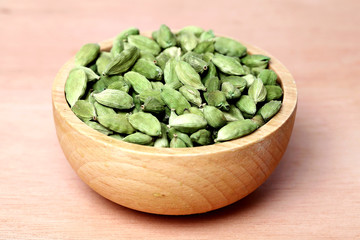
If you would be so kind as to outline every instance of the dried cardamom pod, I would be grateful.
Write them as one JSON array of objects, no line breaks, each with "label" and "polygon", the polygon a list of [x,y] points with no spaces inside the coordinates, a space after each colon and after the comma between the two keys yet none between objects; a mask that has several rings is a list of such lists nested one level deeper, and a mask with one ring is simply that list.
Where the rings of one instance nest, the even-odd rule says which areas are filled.
[{"label": "dried cardamom pod", "polygon": [[200,76],[194,69],[191,65],[184,61],[179,61],[176,63],[175,70],[176,74],[180,82],[181,82],[185,85],[188,85],[193,87],[199,90],[206,90],[205,86],[202,84]]},{"label": "dried cardamom pod", "polygon": [[161,49],[159,45],[153,40],[147,37],[140,35],[132,35],[128,37],[128,42],[142,51],[148,52],[154,55],[158,55],[160,53]]},{"label": "dried cardamom pod", "polygon": [[148,97],[144,102],[144,103],[141,107],[144,112],[159,113],[165,111],[165,105],[162,99],[160,102],[157,98],[153,97]]},{"label": "dried cardamom pod", "polygon": [[85,124],[97,131],[102,133],[106,135],[114,134],[112,133],[114,132],[106,128],[100,124],[94,121],[85,121]]},{"label": "dried cardamom pod", "polygon": [[167,129],[168,129],[166,125],[163,123],[161,123],[161,137],[157,138],[154,143],[154,147],[165,148],[169,147],[169,141],[167,137]]},{"label": "dried cardamom pod", "polygon": [[96,43],[90,43],[83,45],[80,50],[76,53],[75,58],[75,65],[83,66],[87,66],[87,65],[95,60],[98,56],[100,52],[100,45]]},{"label": "dried cardamom pod", "polygon": [[247,84],[246,80],[242,77],[236,76],[225,76],[227,77],[222,77],[221,82],[223,83],[228,82],[232,84],[233,86],[237,88],[242,92],[244,91],[247,85]]},{"label": "dried cardamom pod", "polygon": [[[112,59],[111,60],[108,64],[104,70],[102,74],[105,75],[115,75],[120,74],[125,72],[132,67],[140,55],[140,52],[138,48],[132,46],[131,48],[126,49]],[[133,35],[131,36],[135,36],[137,35]]]},{"label": "dried cardamom pod", "polygon": [[168,135],[170,139],[174,139],[172,138],[176,137],[180,139],[185,143],[187,147],[193,147],[193,144],[189,136],[186,134],[176,130],[175,128],[171,127],[168,131]]},{"label": "dried cardamom pod", "polygon": [[241,112],[236,106],[232,105],[231,104],[228,112],[223,111],[225,112],[223,112],[225,118],[227,122],[230,122],[239,120],[243,120],[244,118]]},{"label": "dried cardamom pod", "polygon": [[113,108],[107,107],[97,102],[93,102],[95,103],[93,104],[96,111],[97,116],[101,116],[106,115],[116,114],[116,113]]},{"label": "dried cardamom pod", "polygon": [[205,129],[201,129],[195,132],[196,133],[191,134],[190,139],[193,140],[191,141],[200,145],[208,145],[213,143],[212,135],[210,131]]},{"label": "dried cardamom pod", "polygon": [[215,49],[214,46],[214,42],[212,40],[209,40],[205,41],[199,42],[193,51],[196,53],[204,53],[208,52],[213,53]]},{"label": "dried cardamom pod", "polygon": [[160,136],[161,134],[161,125],[158,119],[151,114],[142,112],[136,112],[138,113],[131,114],[128,118],[129,121],[132,126],[136,129],[150,136]]},{"label": "dried cardamom pod", "polygon": [[219,128],[223,126],[227,123],[226,119],[222,111],[213,106],[205,106],[203,111],[205,119],[210,126],[214,128]]},{"label": "dried cardamom pod", "polygon": [[167,62],[164,69],[164,80],[166,84],[165,85],[171,88],[176,89],[180,88],[183,85],[179,80],[176,74],[175,68],[177,63],[177,60],[173,58],[172,58],[167,61]]},{"label": "dried cardamom pod", "polygon": [[180,59],[190,64],[193,69],[198,73],[201,74],[206,70],[208,69],[208,63],[202,59],[202,58],[201,54],[199,54],[192,52],[186,52]]},{"label": "dried cardamom pod", "polygon": [[126,142],[138,144],[143,145],[148,145],[152,143],[153,138],[145,134],[138,132],[131,134],[123,138],[122,140]]},{"label": "dried cardamom pod", "polygon": [[78,102],[77,100],[72,108],[71,106],[71,109],[77,117],[84,121],[95,119],[96,119],[96,113],[93,105],[87,101],[85,100],[78,100]]},{"label": "dried cardamom pod", "polygon": [[236,105],[242,113],[247,115],[248,116],[253,116],[256,112],[256,104],[253,99],[249,96],[248,95],[245,95],[241,96],[240,100],[236,102]]},{"label": "dried cardamom pod", "polygon": [[256,79],[253,83],[249,88],[248,90],[248,94],[254,101],[256,103],[265,101],[266,99],[267,92],[265,87],[263,83],[260,79]]},{"label": "dried cardamom pod", "polygon": [[209,93],[205,95],[208,97],[205,97],[206,101],[207,101],[208,105],[213,106],[214,106],[221,109],[226,111],[229,109],[229,105],[227,101],[224,93],[218,90],[210,92]]},{"label": "dried cardamom pod", "polygon": [[189,109],[191,106],[190,104],[183,95],[179,92],[171,88],[165,86],[161,91],[161,97],[167,106],[171,109],[175,109],[177,114],[181,114],[183,113],[185,109]]},{"label": "dried cardamom pod", "polygon": [[125,81],[129,82],[134,90],[135,92],[140,93],[143,91],[150,89],[152,89],[152,86],[149,80],[144,76],[138,73],[133,71],[128,71],[130,72],[125,73],[124,77]]},{"label": "dried cardamom pod", "polygon": [[242,57],[242,56],[246,55],[247,49],[246,47],[239,42],[233,39],[224,37],[217,37],[215,43],[215,50],[220,53],[229,56]]},{"label": "dried cardamom pod", "polygon": [[187,26],[183,28],[177,33],[180,34],[184,32],[189,32],[193,34],[197,37],[201,37],[200,36],[204,31],[205,30],[201,28],[196,26]]},{"label": "dried cardamom pod", "polygon": [[76,69],[70,72],[65,85],[65,93],[66,99],[72,108],[76,102],[78,100],[84,95],[86,90],[87,84],[87,77],[85,72],[81,69]]},{"label": "dried cardamom pod", "polygon": [[228,99],[228,100],[240,98],[241,94],[241,91],[232,84],[229,82],[224,82],[221,87],[221,91],[224,92],[226,99]]},{"label": "dried cardamom pod", "polygon": [[174,137],[170,142],[170,148],[186,148],[186,144],[180,139],[178,137]]},{"label": "dried cardamom pod", "polygon": [[109,115],[106,115],[98,116],[98,118],[97,118],[100,124],[109,129],[115,132],[122,134],[131,134],[136,131],[135,130],[129,122],[125,114],[113,114]]},{"label": "dried cardamom pod", "polygon": [[179,91],[189,102],[195,104],[193,105],[201,106],[202,102],[201,96],[199,91],[193,87],[188,85],[183,85],[179,90]]},{"label": "dried cardamom pod", "polygon": [[270,58],[266,56],[262,55],[247,55],[241,59],[241,63],[246,65],[247,66],[251,68],[258,67],[267,67],[270,60]]},{"label": "dried cardamom pod", "polygon": [[109,107],[119,109],[129,109],[133,107],[134,107],[133,99],[130,95],[123,91],[119,90],[109,89],[107,89],[103,91],[94,95],[95,100],[101,104],[106,106]]},{"label": "dried cardamom pod", "polygon": [[261,79],[264,85],[275,85],[277,80],[277,74],[273,71],[268,69],[264,69],[259,73],[258,78]]},{"label": "dried cardamom pod", "polygon": [[178,41],[180,45],[182,50],[186,52],[192,51],[197,45],[198,42],[197,38],[194,33],[193,33],[189,31],[180,31],[177,36],[177,41]]},{"label": "dried cardamom pod", "polygon": [[266,122],[267,121],[275,115],[280,109],[282,104],[281,101],[271,100],[273,101],[271,101],[267,103],[259,109],[258,114],[260,114],[263,118]]},{"label": "dried cardamom pod", "polygon": [[86,67],[80,66],[78,66],[74,68],[70,71],[73,71],[77,69],[82,69],[85,73],[87,77],[87,81],[90,82],[100,79],[100,76],[95,73],[92,69]]},{"label": "dried cardamom pod", "polygon": [[164,48],[168,48],[176,45],[176,38],[174,34],[172,32],[169,27],[163,24],[162,24],[157,32],[156,36],[156,40],[160,46],[160,47]]},{"label": "dried cardamom pod", "polygon": [[215,38],[215,34],[214,34],[213,30],[210,30],[202,32],[199,38],[200,43],[201,42],[211,40]]},{"label": "dried cardamom pod", "polygon": [[281,98],[283,94],[282,88],[280,86],[272,85],[265,85],[266,91],[267,91],[266,100],[268,102],[272,100],[276,100]]},{"label": "dried cardamom pod", "polygon": [[184,133],[192,133],[198,130],[206,127],[207,123],[206,119],[198,115],[189,113],[189,114],[180,115],[173,119],[169,125],[180,131]]},{"label": "dried cardamom pod", "polygon": [[236,75],[245,75],[245,73],[243,69],[241,64],[233,58],[231,57],[216,53],[215,53],[214,57],[211,60],[214,64],[217,67],[223,72],[227,74]]},{"label": "dried cardamom pod", "polygon": [[161,80],[162,78],[163,72],[161,68],[156,65],[155,64],[154,62],[139,58],[131,70],[137,72],[149,79],[157,80]]},{"label": "dried cardamom pod", "polygon": [[125,92],[128,93],[131,87],[132,86],[125,81],[123,80],[119,80],[121,81],[116,81],[110,84],[107,88],[107,89],[111,89],[120,90]]},{"label": "dried cardamom pod", "polygon": [[249,134],[256,130],[258,128],[257,124],[250,120],[251,119],[248,119],[244,120],[240,120],[228,123],[228,124],[221,128],[218,132],[217,137],[215,141],[226,141],[238,138]]},{"label": "dried cardamom pod", "polygon": [[97,70],[99,74],[103,74],[108,64],[112,61],[112,57],[110,53],[108,52],[101,52],[99,56],[96,61]]}]

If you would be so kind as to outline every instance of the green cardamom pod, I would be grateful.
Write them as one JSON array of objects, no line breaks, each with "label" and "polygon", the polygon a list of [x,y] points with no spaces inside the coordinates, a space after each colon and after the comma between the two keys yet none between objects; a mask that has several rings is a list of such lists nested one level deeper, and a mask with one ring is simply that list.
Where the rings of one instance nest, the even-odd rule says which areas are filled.
[{"label": "green cardamom pod", "polygon": [[214,106],[221,109],[226,111],[229,109],[229,105],[227,101],[224,93],[218,90],[216,90],[203,95],[205,96],[205,99],[210,106]]},{"label": "green cardamom pod", "polygon": [[77,117],[84,121],[95,119],[96,119],[96,113],[93,105],[87,101],[85,100],[78,100],[78,102],[77,100],[72,108],[71,106],[71,109]]},{"label": "green cardamom pod", "polygon": [[161,82],[157,81],[158,82],[151,82],[152,88],[155,90],[161,90],[164,86],[165,85]]},{"label": "green cardamom pod", "polygon": [[97,71],[100,74],[102,74],[105,70],[108,64],[112,61],[112,57],[110,53],[108,52],[101,52],[99,56],[96,61]]},{"label": "green cardamom pod", "polygon": [[202,59],[202,58],[201,54],[199,54],[192,52],[186,52],[180,59],[190,64],[193,69],[200,74],[201,74],[206,70],[208,69],[208,63]]},{"label": "green cardamom pod", "polygon": [[76,53],[75,58],[75,65],[86,66],[90,63],[94,61],[98,56],[100,52],[100,45],[95,43],[90,43],[82,46],[80,50]]},{"label": "green cardamom pod", "polygon": [[214,34],[213,30],[210,30],[202,32],[199,38],[200,43],[201,42],[211,40],[215,38],[215,34]]},{"label": "green cardamom pod", "polygon": [[241,91],[232,84],[229,82],[224,82],[221,87],[221,91],[224,92],[226,99],[228,99],[228,100],[240,98],[241,94]]},{"label": "green cardamom pod", "polygon": [[242,77],[236,76],[225,76],[227,77],[222,77],[221,82],[223,83],[228,82],[232,84],[233,86],[237,88],[242,92],[244,91],[247,85],[247,84],[246,80]]},{"label": "green cardamom pod", "polygon": [[246,75],[251,74],[251,70],[248,66],[244,65],[242,65],[245,73]]},{"label": "green cardamom pod", "polygon": [[231,57],[216,53],[215,54],[211,61],[213,62],[215,66],[219,68],[220,70],[221,71],[227,74],[236,75],[245,75],[245,73],[242,67],[242,65],[233,58]]},{"label": "green cardamom pod", "polygon": [[93,70],[87,67],[79,66],[78,66],[74,68],[70,71],[73,71],[77,69],[82,69],[85,73],[87,77],[87,81],[90,82],[100,79],[100,76],[96,74]]},{"label": "green cardamom pod", "polygon": [[199,90],[206,90],[205,86],[202,84],[200,76],[194,69],[191,65],[184,61],[178,61],[175,67],[175,71],[178,78],[180,82],[181,82],[185,85],[188,85],[193,87]]},{"label": "green cardamom pod", "polygon": [[157,32],[156,36],[156,40],[160,46],[160,47],[164,48],[168,48],[176,45],[176,40],[175,36],[171,31],[169,27],[163,24],[162,24]]},{"label": "green cardamom pod", "polygon": [[157,41],[158,36],[158,32],[160,31],[157,30],[155,31],[153,31],[151,35],[152,35],[152,39],[156,41]]},{"label": "green cardamom pod", "polygon": [[236,106],[239,108],[242,113],[247,115],[248,116],[253,116],[256,112],[256,104],[252,98],[250,96],[246,95],[242,95],[239,101],[236,102]]},{"label": "green cardamom pod", "polygon": [[197,106],[201,106],[202,102],[202,99],[199,91],[193,87],[188,85],[183,85],[179,90],[180,93],[191,103],[192,103]]},{"label": "green cardamom pod", "polygon": [[215,46],[214,46],[216,51],[222,54],[229,56],[241,57],[246,55],[247,51],[247,48],[239,42],[233,39],[224,37],[217,37],[215,42]]},{"label": "green cardamom pod", "polygon": [[255,123],[256,123],[258,127],[260,127],[264,125],[265,123],[265,122],[261,115],[259,114],[257,115],[255,115],[251,120]]},{"label": "green cardamom pod", "polygon": [[184,32],[189,32],[193,34],[197,37],[201,37],[200,36],[204,31],[205,30],[197,26],[195,26],[189,25],[191,26],[187,26],[181,29],[179,29],[181,30],[177,33],[180,34]]},{"label": "green cardamom pod", "polygon": [[85,125],[86,123],[87,125],[95,130],[104,134],[107,135],[113,134],[114,133],[110,130],[106,128],[100,124],[96,122],[92,121],[85,121]]},{"label": "green cardamom pod", "polygon": [[208,52],[213,53],[215,49],[214,46],[214,42],[212,40],[209,40],[205,41],[199,42],[193,51],[196,53],[204,53]]},{"label": "green cardamom pod", "polygon": [[246,65],[247,66],[251,68],[258,67],[262,67],[266,68],[267,67],[270,60],[270,58],[266,56],[262,55],[258,55],[254,54],[255,55],[248,55],[244,57],[241,59],[241,63]]},{"label": "green cardamom pod", "polygon": [[260,79],[256,79],[253,83],[248,90],[248,94],[254,101],[256,103],[265,101],[266,99],[267,92],[265,87],[263,83]]},{"label": "green cardamom pod", "polygon": [[119,90],[109,89],[107,89],[103,91],[94,95],[95,100],[101,104],[106,106],[109,107],[119,109],[129,109],[133,107],[134,106],[133,99],[130,95],[123,91]]},{"label": "green cardamom pod", "polygon": [[158,119],[151,114],[142,112],[136,112],[138,113],[131,114],[128,118],[129,121],[132,126],[136,129],[150,136],[157,136],[161,135],[161,125]]},{"label": "green cardamom pod", "polygon": [[95,103],[93,104],[96,111],[97,116],[101,116],[106,115],[116,114],[116,112],[112,108],[104,106],[97,102],[93,102]]},{"label": "green cardamom pod", "polygon": [[248,74],[242,77],[242,78],[246,80],[247,83],[246,86],[248,88],[252,85],[256,78],[255,76],[251,74]]},{"label": "green cardamom pod", "polygon": [[227,123],[226,119],[222,111],[213,106],[205,106],[203,111],[205,119],[210,126],[214,128],[219,128],[223,126]]},{"label": "green cardamom pod", "polygon": [[179,32],[177,36],[177,40],[179,43],[183,51],[187,52],[191,51],[196,47],[198,42],[197,38],[194,33],[193,33],[189,31],[181,31],[183,32]]},{"label": "green cardamom pod", "polygon": [[176,59],[174,60],[179,60],[181,55],[181,49],[177,47],[171,47],[164,50],[157,56],[156,57],[157,65],[161,67],[160,68],[164,70],[165,68],[166,63],[172,58]]},{"label": "green cardamom pod", "polygon": [[207,91],[209,91],[207,85],[208,80],[213,77],[217,77],[217,73],[215,65],[211,62],[209,62],[208,69],[205,76],[201,80],[203,84],[204,84],[207,89]]},{"label": "green cardamom pod", "polygon": [[149,80],[144,76],[138,73],[133,71],[128,71],[130,72],[125,73],[124,77],[125,81],[129,82],[134,90],[135,92],[140,93],[143,91],[150,89],[152,89],[152,86]]},{"label": "green cardamom pod", "polygon": [[178,137],[174,137],[170,142],[170,148],[186,148],[186,144],[180,139]]},{"label": "green cardamom pod", "polygon": [[127,42],[128,37],[132,35],[139,35],[140,32],[138,28],[132,27],[130,28],[129,28],[123,31],[119,34],[117,35],[115,39],[118,40],[124,41],[125,39]]},{"label": "green cardamom pod", "polygon": [[281,101],[272,100],[264,105],[259,109],[258,114],[260,114],[263,118],[266,122],[267,121],[275,115],[280,109],[282,104]]},{"label": "green cardamom pod", "polygon": [[266,91],[267,91],[266,100],[268,102],[272,100],[276,100],[281,98],[283,94],[282,88],[280,86],[272,85],[265,85]]},{"label": "green cardamom pod", "polygon": [[277,75],[273,70],[265,69],[259,73],[258,78],[260,78],[262,81],[264,85],[276,85],[277,77]]},{"label": "green cardamom pod", "polygon": [[164,69],[164,80],[166,84],[165,85],[171,88],[176,89],[180,88],[182,85],[182,84],[179,80],[176,74],[175,69],[177,62],[178,61],[174,58],[172,58],[167,61],[167,62]]},{"label": "green cardamom pod", "polygon": [[124,114],[112,114],[108,115],[98,116],[97,120],[98,120],[100,124],[109,129],[115,132],[122,134],[131,134],[136,131],[135,130],[129,122],[126,115]]},{"label": "green cardamom pod", "polygon": [[150,61],[156,64],[157,62],[156,57],[152,54],[148,52],[141,51],[140,54],[139,60],[140,59],[142,59]]},{"label": "green cardamom pod", "polygon": [[135,106],[132,112],[133,113],[140,112],[142,111],[140,98],[138,97],[140,96],[135,94],[137,93],[133,92],[132,95],[133,101]]},{"label": "green cardamom pod", "polygon": [[119,140],[121,140],[122,141],[124,137],[119,134],[113,134],[109,135],[109,137]]},{"label": "green cardamom pod", "polygon": [[75,69],[69,73],[69,75],[65,84],[65,93],[66,99],[71,107],[84,95],[86,90],[87,84],[87,77],[85,72],[81,69]]},{"label": "green cardamom pod", "polygon": [[250,120],[251,119],[248,119],[244,120],[240,120],[228,123],[228,124],[221,128],[218,132],[216,140],[217,142],[226,141],[238,138],[249,134],[256,130],[258,128],[257,124]]},{"label": "green cardamom pod", "polygon": [[145,134],[138,132],[131,134],[127,136],[122,139],[123,141],[131,143],[143,145],[147,145],[151,144],[153,139],[149,136]]},{"label": "green cardamom pod", "polygon": [[189,109],[191,106],[190,104],[183,95],[179,92],[171,88],[165,86],[161,91],[161,97],[167,106],[171,109],[175,109],[177,114],[181,114],[183,113],[185,109]]},{"label": "green cardamom pod", "polygon": [[163,104],[165,104],[163,100],[162,99],[161,94],[161,90],[149,89],[142,91],[138,96],[141,102],[145,102],[146,99],[150,97],[152,98],[156,98],[157,100]]},{"label": "green cardamom pod", "polygon": [[173,120],[177,117],[179,116],[177,115],[175,109],[171,109],[170,111],[171,111],[169,118],[169,125],[172,124]]},{"label": "green cardamom pod", "polygon": [[145,51],[150,53],[156,56],[157,55],[160,53],[161,49],[159,45],[153,40],[147,37],[140,35],[132,35],[128,37],[128,42],[136,47],[142,51]]},{"label": "green cardamom pod", "polygon": [[195,132],[196,133],[191,134],[190,139],[193,140],[191,141],[200,145],[208,145],[213,143],[213,141],[212,137],[211,132],[205,129],[201,129]]},{"label": "green cardamom pod", "polygon": [[135,64],[131,70],[139,73],[149,79],[157,80],[161,80],[162,78],[163,72],[161,68],[156,65],[155,64],[154,62],[143,59],[140,58]]},{"label": "green cardamom pod", "polygon": [[180,139],[185,143],[187,147],[193,147],[193,144],[189,136],[186,134],[176,130],[175,128],[171,127],[168,131],[169,138],[172,140],[175,136],[176,137]]},{"label": "green cardamom pod", "polygon": [[203,111],[201,110],[199,109],[201,108],[195,107],[191,107],[187,110],[189,110],[189,113],[196,114],[202,117],[204,117]]},{"label": "green cardamom pod", "polygon": [[180,115],[173,119],[169,125],[180,131],[184,133],[192,133],[207,126],[207,122],[206,119],[198,115],[189,113],[189,114]]},{"label": "green cardamom pod", "polygon": [[[112,59],[111,60],[104,70],[102,74],[105,75],[115,75],[120,74],[125,72],[132,67],[140,55],[140,52],[138,48],[132,46],[131,48],[126,49]],[[136,35],[131,35],[134,36],[138,36]]]},{"label": "green cardamom pod", "polygon": [[144,103],[141,107],[144,112],[159,113],[165,111],[165,106],[163,100],[160,101],[156,98],[152,97],[148,97],[144,102]]},{"label": "green cardamom pod", "polygon": [[167,124],[161,123],[161,133],[162,131],[161,137],[157,138],[154,143],[154,147],[164,148],[168,148],[169,146],[169,141],[167,137],[167,129],[168,129],[166,125]]},{"label": "green cardamom pod", "polygon": [[131,87],[130,84],[129,85],[126,81],[122,80],[119,80],[121,81],[116,81],[110,84],[107,88],[110,89],[120,90],[125,92],[128,93]]},{"label": "green cardamom pod", "polygon": [[124,40],[119,39],[115,38],[113,42],[113,44],[110,52],[112,56],[112,57],[116,57],[119,54],[124,50]]},{"label": "green cardamom pod", "polygon": [[231,104],[228,112],[223,111],[225,112],[223,112],[225,118],[227,122],[230,122],[239,120],[243,120],[244,118],[241,112],[236,106],[232,105]]}]

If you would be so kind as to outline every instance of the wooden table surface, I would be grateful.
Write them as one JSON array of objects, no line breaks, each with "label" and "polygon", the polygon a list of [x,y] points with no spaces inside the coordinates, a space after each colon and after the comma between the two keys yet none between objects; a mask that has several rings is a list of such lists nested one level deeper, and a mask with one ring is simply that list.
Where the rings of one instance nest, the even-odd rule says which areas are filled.
[{"label": "wooden table surface", "polygon": [[[104,0],[100,1],[70,0],[53,1],[39,0],[0,0],[0,231],[0,239],[349,239],[360,239],[360,133],[359,128],[360,110],[360,1],[355,0],[249,1],[196,1],[192,0],[174,1],[126,1]],[[286,153],[273,175],[256,191],[244,199],[228,207],[205,214],[181,217],[159,216],[137,212],[117,205],[98,195],[80,180],[67,162],[58,143],[52,118],[51,99],[52,82],[59,68],[85,43],[98,41],[112,37],[127,27],[136,26],[143,30],[151,30],[159,27],[162,22],[175,29],[191,24],[213,29],[218,34],[228,35],[263,48],[275,56],[287,66],[296,79],[299,95],[298,111],[293,134]]]}]

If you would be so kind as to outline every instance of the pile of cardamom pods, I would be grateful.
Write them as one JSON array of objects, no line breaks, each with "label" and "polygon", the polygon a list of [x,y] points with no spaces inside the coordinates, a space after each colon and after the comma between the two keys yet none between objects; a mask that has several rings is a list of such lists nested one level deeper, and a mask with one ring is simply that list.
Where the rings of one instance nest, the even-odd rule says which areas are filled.
[{"label": "pile of cardamom pods", "polygon": [[65,94],[67,101],[75,115],[92,128],[111,137],[132,143],[157,147],[168,147],[179,148],[213,144],[238,138],[251,133],[271,119],[281,108],[283,91],[277,80],[277,74],[268,68],[270,58],[262,55],[249,55],[245,46],[233,39],[215,36],[212,30],[206,31],[196,26],[188,26],[175,33],[166,25],[161,25],[159,29],[152,33],[152,38],[140,35],[138,28],[130,28],[122,32],[115,38],[110,52],[101,51],[99,44],[85,44],[75,55],[75,66],[70,72],[65,85]]}]

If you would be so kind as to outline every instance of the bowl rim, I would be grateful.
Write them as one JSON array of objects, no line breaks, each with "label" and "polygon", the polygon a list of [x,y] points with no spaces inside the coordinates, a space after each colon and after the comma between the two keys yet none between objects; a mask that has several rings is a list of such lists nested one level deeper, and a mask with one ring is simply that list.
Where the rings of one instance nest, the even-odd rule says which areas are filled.
[{"label": "bowl rim", "polygon": [[[247,47],[247,52],[251,54],[261,54],[271,57],[269,68],[277,73],[278,77],[278,82],[282,86],[283,92],[283,97],[282,106],[279,112],[264,125],[249,135],[236,139],[211,145],[191,147],[192,148],[158,148],[151,146],[145,146],[126,142],[112,138],[93,129],[81,121],[70,109],[65,98],[65,84],[69,71],[75,66],[74,62],[75,58],[74,56],[63,65],[57,74],[53,83],[52,90],[52,96],[53,112],[57,111],[62,119],[76,132],[94,141],[98,141],[99,144],[117,148],[124,152],[164,156],[169,155],[185,156],[192,155],[204,155],[226,151],[234,151],[244,148],[262,141],[266,138],[271,135],[285,124],[296,110],[297,104],[297,88],[293,77],[287,68],[276,58],[267,52],[253,45],[248,44],[241,41],[241,43]],[[114,37],[100,42],[101,51],[110,51]],[[145,32],[141,34],[150,37],[150,34]]]}]

